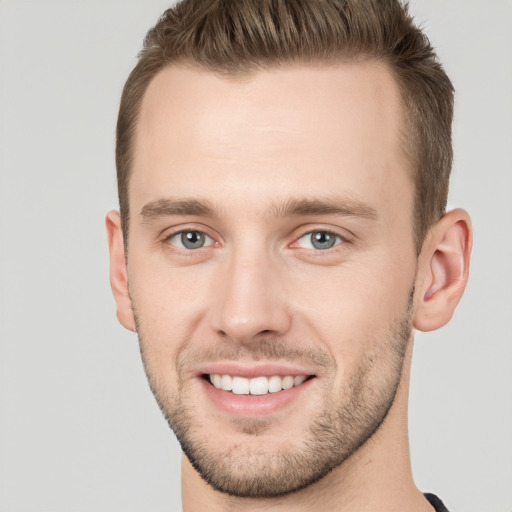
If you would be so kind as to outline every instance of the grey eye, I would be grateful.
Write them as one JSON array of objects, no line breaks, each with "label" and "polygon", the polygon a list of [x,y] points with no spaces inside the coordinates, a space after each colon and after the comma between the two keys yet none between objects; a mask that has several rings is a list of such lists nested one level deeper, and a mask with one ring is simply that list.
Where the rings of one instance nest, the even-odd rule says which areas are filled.
[{"label": "grey eye", "polygon": [[331,248],[341,243],[343,239],[338,235],[334,234],[327,231],[315,231],[306,234],[301,237],[298,241],[298,245],[303,248],[321,250],[326,250]]},{"label": "grey eye", "polygon": [[192,231],[186,232],[181,233],[181,242],[184,247],[188,249],[196,249],[202,247],[204,244],[205,238],[204,234],[196,231]]},{"label": "grey eye", "polygon": [[177,247],[185,249],[190,250],[198,249],[212,244],[213,240],[209,236],[204,233],[199,231],[192,231],[184,231],[177,233],[170,237],[169,242]]},{"label": "grey eye", "polygon": [[311,234],[311,245],[317,249],[328,249],[332,247],[336,244],[336,236],[330,233],[324,232],[315,232]]}]

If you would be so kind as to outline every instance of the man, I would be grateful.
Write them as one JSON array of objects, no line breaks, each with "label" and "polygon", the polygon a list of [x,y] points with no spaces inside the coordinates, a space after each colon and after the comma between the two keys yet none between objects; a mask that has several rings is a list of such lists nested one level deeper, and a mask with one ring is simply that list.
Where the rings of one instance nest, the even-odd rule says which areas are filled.
[{"label": "man", "polygon": [[138,63],[125,84],[117,128],[117,163],[120,211],[107,214],[112,286],[121,325],[138,333],[143,362],[153,393],[182,446],[182,499],[184,512],[238,510],[446,511],[438,497],[418,491],[411,476],[407,433],[407,399],[414,330],[434,330],[449,322],[467,281],[471,241],[470,219],[464,210],[445,211],[451,162],[452,86],[428,42],[399,1],[255,0],[239,2],[187,0],[168,10],[148,34]]}]

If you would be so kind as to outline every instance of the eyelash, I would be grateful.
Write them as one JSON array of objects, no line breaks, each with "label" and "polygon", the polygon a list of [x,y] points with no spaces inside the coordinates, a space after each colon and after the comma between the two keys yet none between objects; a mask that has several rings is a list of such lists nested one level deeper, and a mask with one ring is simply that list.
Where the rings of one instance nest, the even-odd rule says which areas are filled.
[{"label": "eyelash", "polygon": [[[288,247],[310,251],[319,255],[331,252],[340,246],[350,242],[350,239],[332,230],[319,228],[321,229],[313,229],[302,234],[293,241]],[[165,236],[163,240],[164,244],[172,246],[174,250],[180,251],[185,254],[191,254],[211,247],[220,246],[220,243],[215,241],[215,239],[204,231],[197,229],[189,228],[191,229],[182,229],[173,232]],[[309,237],[316,233],[327,235],[335,238],[335,243],[332,247],[328,247],[323,249],[318,249],[313,247],[309,248],[305,248],[298,245],[300,240]],[[171,242],[175,237],[182,236],[187,233],[197,233],[207,238],[211,242],[207,245],[203,245],[194,249],[176,245]]]},{"label": "eyelash", "polygon": [[[207,248],[212,246],[219,245],[213,238],[205,232],[199,229],[182,229],[166,235],[163,241],[166,244],[173,246],[175,249],[186,252],[186,253],[195,252],[201,249]],[[199,234],[209,239],[212,243],[193,249],[185,247],[181,247],[171,243],[173,239],[181,235],[182,236],[188,233],[194,233]]]},{"label": "eyelash", "polygon": [[[306,250],[314,250],[315,253],[325,253],[331,250],[335,250],[335,248],[350,241],[345,237],[334,231],[326,229],[315,229],[307,232],[303,234],[294,241],[291,245],[292,247],[296,245],[302,239],[309,236],[311,238],[314,233],[328,235],[335,238],[335,244],[331,247],[323,249],[310,248],[306,248]],[[298,246],[299,249],[303,247]]]}]

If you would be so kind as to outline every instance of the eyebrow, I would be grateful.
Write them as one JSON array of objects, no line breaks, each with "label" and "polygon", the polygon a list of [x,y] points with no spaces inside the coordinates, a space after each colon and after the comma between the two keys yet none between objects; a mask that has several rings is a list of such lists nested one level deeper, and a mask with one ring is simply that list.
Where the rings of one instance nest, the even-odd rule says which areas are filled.
[{"label": "eyebrow", "polygon": [[159,200],[147,203],[143,207],[140,214],[146,222],[157,218],[178,215],[188,215],[208,217],[214,217],[215,215],[214,209],[205,202],[192,199],[177,200],[173,199],[159,199]]},{"label": "eyebrow", "polygon": [[[296,198],[287,200],[280,204],[271,206],[269,212],[270,218],[301,217],[313,215],[332,215],[348,217],[356,217],[374,220],[378,218],[377,210],[369,205],[353,198],[330,196],[324,198]],[[140,213],[146,223],[159,218],[178,215],[188,216],[215,217],[220,216],[216,208],[207,201],[194,199],[182,199],[164,198],[145,204]]]},{"label": "eyebrow", "polygon": [[271,215],[276,218],[280,217],[295,216],[322,215],[333,215],[349,217],[359,217],[372,220],[376,220],[378,216],[376,209],[369,205],[358,200],[346,197],[328,196],[329,197],[318,199],[310,199],[306,198],[300,199],[292,199],[288,200],[281,205],[274,206],[271,210]]}]

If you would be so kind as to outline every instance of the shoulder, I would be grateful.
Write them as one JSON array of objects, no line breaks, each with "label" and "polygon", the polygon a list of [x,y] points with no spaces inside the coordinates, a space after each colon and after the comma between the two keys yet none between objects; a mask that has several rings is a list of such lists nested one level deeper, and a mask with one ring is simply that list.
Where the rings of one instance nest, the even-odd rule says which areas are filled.
[{"label": "shoulder", "polygon": [[435,495],[431,493],[424,493],[425,497],[434,508],[436,512],[449,512],[448,510],[440,498],[439,498]]}]

